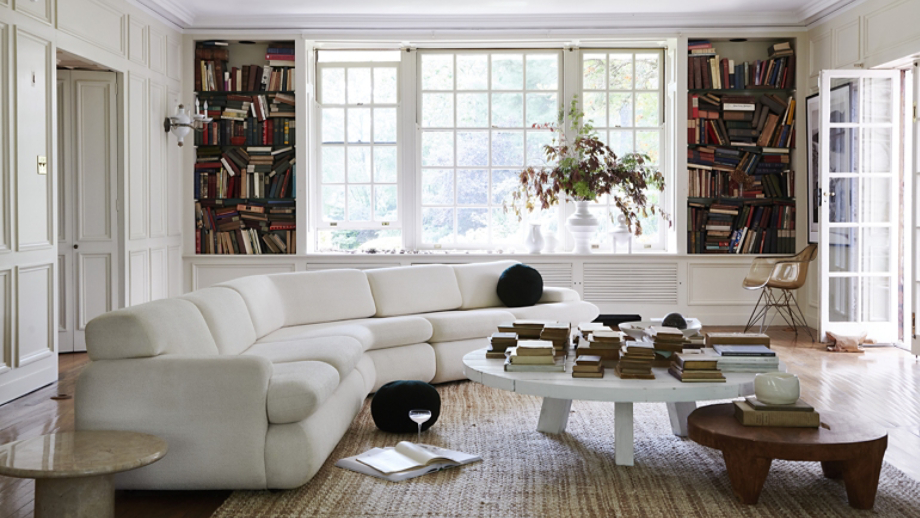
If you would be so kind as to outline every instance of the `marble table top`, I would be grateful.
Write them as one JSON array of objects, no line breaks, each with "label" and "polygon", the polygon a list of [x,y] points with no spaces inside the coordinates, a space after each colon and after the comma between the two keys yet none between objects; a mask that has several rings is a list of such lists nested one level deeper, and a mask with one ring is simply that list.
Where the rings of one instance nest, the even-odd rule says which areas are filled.
[{"label": "marble table top", "polygon": [[163,439],[148,434],[120,431],[78,431],[50,434],[0,445],[0,475],[23,478],[66,478],[109,474],[138,468],[155,462],[163,457],[169,448]]}]

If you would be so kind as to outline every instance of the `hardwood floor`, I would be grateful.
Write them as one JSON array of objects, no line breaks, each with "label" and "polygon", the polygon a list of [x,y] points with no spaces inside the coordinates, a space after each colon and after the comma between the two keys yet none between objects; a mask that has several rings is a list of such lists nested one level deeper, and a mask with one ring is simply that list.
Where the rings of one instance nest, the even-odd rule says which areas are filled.
[{"label": "hardwood floor", "polygon": [[[920,482],[920,410],[916,395],[920,393],[920,362],[908,352],[894,348],[868,348],[864,354],[826,353],[820,344],[813,344],[807,339],[795,341],[791,332],[776,329],[769,332],[774,341],[774,346],[790,371],[800,376],[803,397],[819,409],[830,409],[877,423],[889,430],[889,442],[885,460]],[[87,354],[65,354],[60,356],[60,372],[59,381],[0,407],[0,443],[74,429],[73,399],[51,400],[58,393],[72,395],[76,378],[88,362]],[[150,517],[188,518],[209,517],[231,492],[227,491],[117,491],[116,496],[116,516],[143,518]],[[33,516],[34,481],[0,476],[0,518],[23,518]],[[711,331],[738,330],[738,327],[706,327]]]}]

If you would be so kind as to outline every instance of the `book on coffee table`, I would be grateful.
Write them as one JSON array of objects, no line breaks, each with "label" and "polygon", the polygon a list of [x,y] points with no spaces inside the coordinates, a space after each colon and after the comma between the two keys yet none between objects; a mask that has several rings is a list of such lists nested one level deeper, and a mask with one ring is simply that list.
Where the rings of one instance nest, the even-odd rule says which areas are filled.
[{"label": "book on coffee table", "polygon": [[375,448],[358,455],[341,459],[335,463],[336,466],[394,482],[406,480],[452,467],[460,466],[483,460],[480,456],[428,445],[424,445],[403,441],[394,447],[380,448]]}]

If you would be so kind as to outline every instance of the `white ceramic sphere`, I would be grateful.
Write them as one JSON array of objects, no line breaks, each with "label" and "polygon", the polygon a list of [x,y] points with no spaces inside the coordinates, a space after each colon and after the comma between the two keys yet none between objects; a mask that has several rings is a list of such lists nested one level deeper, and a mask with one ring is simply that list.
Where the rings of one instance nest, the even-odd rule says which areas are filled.
[{"label": "white ceramic sphere", "polygon": [[754,383],[754,389],[756,398],[765,404],[778,405],[794,404],[800,398],[800,385],[798,377],[794,374],[781,372],[770,372],[766,373],[760,373],[755,376]]}]

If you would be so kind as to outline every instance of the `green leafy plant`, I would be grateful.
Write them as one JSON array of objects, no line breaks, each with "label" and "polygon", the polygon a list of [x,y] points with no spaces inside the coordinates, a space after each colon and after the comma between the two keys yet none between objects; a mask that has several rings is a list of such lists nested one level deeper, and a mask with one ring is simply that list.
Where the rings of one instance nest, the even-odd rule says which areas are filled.
[{"label": "green leafy plant", "polygon": [[593,126],[584,121],[584,114],[578,107],[577,97],[573,97],[568,113],[572,132],[575,136],[571,141],[565,136],[565,109],[560,110],[557,122],[532,126],[538,129],[548,129],[553,135],[552,143],[544,146],[544,153],[548,167],[527,167],[519,173],[520,183],[503,205],[506,211],[512,210],[520,220],[525,212],[531,212],[538,208],[547,209],[567,199],[578,201],[596,201],[599,196],[609,195],[620,212],[626,216],[628,228],[637,236],[642,234],[641,219],[657,213],[667,220],[668,216],[655,204],[648,201],[646,194],[647,189],[661,190],[665,186],[663,173],[647,165],[650,160],[646,154],[630,153],[619,157],[599,137]]}]

